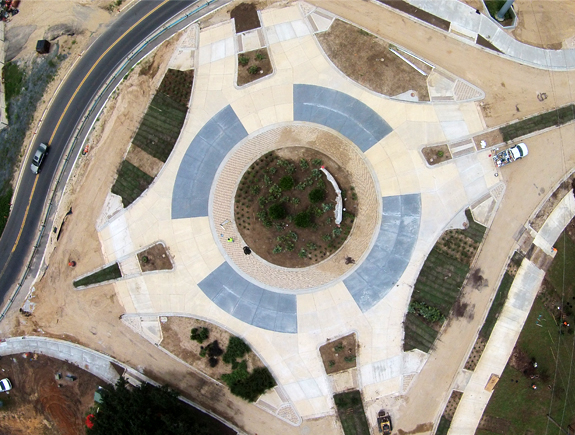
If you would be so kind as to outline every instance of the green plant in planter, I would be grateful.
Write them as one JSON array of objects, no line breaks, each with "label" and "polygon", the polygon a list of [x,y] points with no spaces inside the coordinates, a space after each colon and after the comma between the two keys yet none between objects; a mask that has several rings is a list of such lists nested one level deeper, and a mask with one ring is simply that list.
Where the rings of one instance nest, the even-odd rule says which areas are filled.
[{"label": "green plant in planter", "polygon": [[295,183],[294,178],[291,176],[287,175],[287,176],[282,177],[279,182],[279,187],[284,191],[290,190],[294,187]]},{"label": "green plant in planter", "polygon": [[248,73],[254,75],[259,73],[260,69],[260,68],[254,65],[253,65],[248,68]]},{"label": "green plant in planter", "polygon": [[281,202],[280,204],[275,204],[269,207],[268,212],[269,217],[272,219],[276,220],[280,220],[286,218],[287,214],[288,214],[287,211]]},{"label": "green plant in planter", "polygon": [[444,152],[442,151],[438,151],[437,153],[437,157],[440,158],[444,156]]},{"label": "green plant in planter", "polygon": [[240,65],[245,66],[249,63],[249,57],[241,55],[240,55],[238,59],[238,61]]},{"label": "green plant in planter", "polygon": [[265,59],[266,59],[264,55],[260,52],[258,52],[255,57],[257,59],[255,60],[261,61]]},{"label": "green plant in planter", "polygon": [[325,189],[315,188],[308,195],[309,199],[312,203],[316,203],[320,202],[324,200],[326,196],[326,192]]},{"label": "green plant in planter", "polygon": [[312,214],[307,210],[299,213],[295,216],[294,221],[295,225],[300,228],[307,228],[311,226],[312,224]]},{"label": "green plant in planter", "polygon": [[144,264],[148,262],[149,260],[147,256],[142,256],[142,263],[144,263]]}]

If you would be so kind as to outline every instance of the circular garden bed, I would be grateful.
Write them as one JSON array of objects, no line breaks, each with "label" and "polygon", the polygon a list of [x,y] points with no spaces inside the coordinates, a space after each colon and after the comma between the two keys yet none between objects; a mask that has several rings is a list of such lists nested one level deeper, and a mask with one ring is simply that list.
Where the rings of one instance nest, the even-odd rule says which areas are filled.
[{"label": "circular garden bed", "polygon": [[[247,245],[258,255],[267,261],[280,266],[292,268],[306,267],[326,259],[342,246],[351,232],[356,216],[348,210],[357,210],[358,198],[347,171],[326,155],[314,149],[303,147],[286,147],[269,152],[257,159],[243,174],[235,195],[234,216],[238,230]],[[334,177],[342,193],[344,211],[342,221],[338,226],[335,222],[336,191],[321,169],[322,165]]]}]

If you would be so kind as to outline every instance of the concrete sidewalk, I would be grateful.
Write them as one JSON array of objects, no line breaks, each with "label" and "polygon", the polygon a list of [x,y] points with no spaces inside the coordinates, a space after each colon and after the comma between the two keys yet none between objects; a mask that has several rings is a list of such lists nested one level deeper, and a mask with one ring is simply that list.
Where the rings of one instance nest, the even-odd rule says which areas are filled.
[{"label": "concrete sidewalk", "polygon": [[[536,265],[526,258],[524,259],[511,287],[507,301],[475,370],[472,375],[470,380],[466,387],[453,419],[448,434],[453,435],[474,435],[492,393],[484,390],[492,374],[501,376],[530,311],[545,274],[543,270],[539,269]],[[552,255],[553,245],[567,225],[575,215],[575,198],[569,192],[565,197],[556,207],[534,239],[534,244],[540,248],[548,255]]]},{"label": "concrete sidewalk", "polygon": [[[475,9],[457,0],[406,0],[412,5],[418,8],[450,22],[451,24],[449,32],[453,34],[457,31],[457,38],[476,46],[475,41],[478,35],[484,38],[499,50],[507,57],[514,61],[537,68],[561,71],[575,69],[575,49],[552,50],[535,47],[518,41],[508,34],[493,20],[483,13],[477,14]],[[467,37],[459,36],[463,34]]]}]

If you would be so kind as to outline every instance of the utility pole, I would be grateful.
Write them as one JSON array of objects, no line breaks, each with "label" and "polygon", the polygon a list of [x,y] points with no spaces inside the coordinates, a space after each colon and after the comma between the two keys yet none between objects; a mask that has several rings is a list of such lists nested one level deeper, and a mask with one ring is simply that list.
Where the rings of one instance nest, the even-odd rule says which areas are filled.
[{"label": "utility pole", "polygon": [[569,435],[569,433],[558,424],[550,415],[551,414],[547,414],[548,419],[557,426],[560,430],[562,432],[567,435]]},{"label": "utility pole", "polygon": [[504,17],[507,12],[510,8],[514,2],[516,0],[507,0],[506,2],[496,15],[496,19],[501,22],[502,21],[504,21]]}]

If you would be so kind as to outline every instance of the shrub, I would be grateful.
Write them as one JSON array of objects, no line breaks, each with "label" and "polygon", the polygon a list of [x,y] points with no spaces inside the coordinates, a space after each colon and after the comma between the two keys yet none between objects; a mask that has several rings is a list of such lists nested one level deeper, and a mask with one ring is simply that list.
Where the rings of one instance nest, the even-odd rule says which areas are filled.
[{"label": "shrub", "polygon": [[240,338],[232,336],[229,341],[226,351],[222,358],[224,362],[230,364],[237,359],[242,357],[251,351],[250,347]]},{"label": "shrub", "polygon": [[297,227],[302,228],[307,228],[311,226],[312,224],[312,217],[311,213],[307,210],[299,213],[295,216],[294,222]]},{"label": "shrub", "polygon": [[208,328],[204,327],[200,328],[192,328],[191,333],[191,340],[196,341],[201,344],[202,343],[209,337],[209,332]]},{"label": "shrub", "polygon": [[442,151],[438,151],[437,153],[437,157],[441,158],[442,157],[444,156],[444,152]]},{"label": "shrub", "polygon": [[440,310],[434,307],[428,305],[422,302],[414,301],[410,303],[408,308],[408,312],[416,314],[431,322],[444,321],[445,317]]},{"label": "shrub", "polygon": [[269,207],[268,212],[268,214],[271,219],[278,220],[284,219],[287,215],[287,211],[282,203],[278,204],[275,204]]},{"label": "shrub", "polygon": [[282,177],[279,182],[279,187],[284,191],[290,190],[294,187],[295,183],[294,178],[291,176],[287,175],[287,176]]},{"label": "shrub", "polygon": [[264,55],[260,52],[257,52],[256,57],[255,55],[256,60],[261,61],[265,59],[266,59]]},{"label": "shrub", "polygon": [[308,195],[309,199],[312,203],[316,203],[320,202],[324,200],[326,196],[326,192],[324,189],[316,188],[315,188]]},{"label": "shrub", "polygon": [[322,164],[322,160],[317,158],[313,158],[315,159],[312,159],[312,165],[315,166],[321,166]]},{"label": "shrub", "polygon": [[307,253],[304,248],[301,248],[298,254],[299,257],[301,258],[305,258],[307,255]]},{"label": "shrub", "polygon": [[238,61],[240,65],[245,66],[249,63],[249,57],[241,55],[240,54]]},{"label": "shrub", "polygon": [[272,252],[275,254],[281,253],[283,250],[282,246],[280,245],[276,245],[273,250]]},{"label": "shrub", "polygon": [[268,369],[262,367],[254,369],[251,375],[247,370],[247,366],[246,361],[242,361],[237,369],[235,369],[232,373],[223,375],[222,379],[230,389],[233,394],[246,400],[249,402],[253,402],[257,400],[259,396],[269,389],[274,387],[276,383]]},{"label": "shrub", "polygon": [[248,73],[254,75],[259,73],[260,69],[260,68],[254,65],[253,65],[248,68]]},{"label": "shrub", "polygon": [[308,169],[309,168],[309,164],[307,160],[303,158],[301,159],[300,160],[300,166],[302,170]]}]

